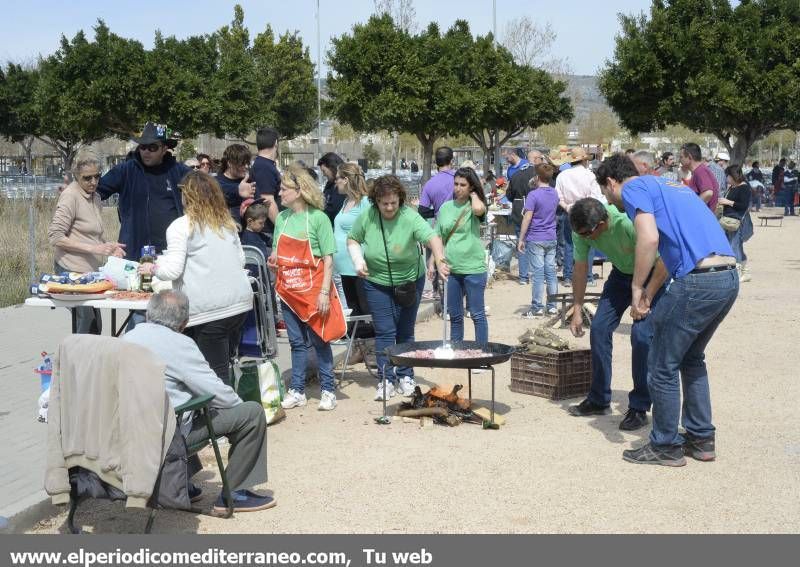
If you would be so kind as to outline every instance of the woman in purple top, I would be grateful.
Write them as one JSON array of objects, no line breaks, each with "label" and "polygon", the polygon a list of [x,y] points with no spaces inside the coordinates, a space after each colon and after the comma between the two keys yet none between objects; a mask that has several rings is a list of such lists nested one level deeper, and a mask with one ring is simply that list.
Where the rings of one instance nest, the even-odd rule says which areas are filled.
[{"label": "woman in purple top", "polygon": [[557,193],[550,185],[555,171],[554,167],[548,164],[538,164],[536,168],[536,188],[528,193],[526,197],[518,247],[520,253],[526,252],[533,274],[532,308],[522,317],[529,318],[544,316],[544,306],[541,300],[545,282],[547,283],[547,314],[556,314],[556,304],[553,297],[558,291],[556,272],[556,211],[559,200]]}]

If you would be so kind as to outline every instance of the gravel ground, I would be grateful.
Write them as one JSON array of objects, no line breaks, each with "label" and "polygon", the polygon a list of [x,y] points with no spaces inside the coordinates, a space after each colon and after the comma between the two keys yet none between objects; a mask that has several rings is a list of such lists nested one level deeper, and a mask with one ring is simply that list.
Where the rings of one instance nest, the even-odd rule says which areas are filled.
[{"label": "gravel ground", "polygon": [[[372,401],[374,383],[359,364],[346,377],[335,412],[317,412],[318,388],[311,384],[309,406],[289,411],[287,420],[269,429],[269,483],[263,488],[274,491],[278,506],[260,513],[240,514],[228,520],[168,511],[158,512],[154,532],[173,533],[796,533],[800,528],[800,430],[793,409],[800,392],[790,352],[797,336],[800,260],[790,243],[800,240],[800,220],[787,218],[782,228],[756,228],[756,236],[745,246],[751,260],[753,281],[743,284],[737,303],[707,349],[717,441],[717,461],[709,464],[690,460],[683,468],[643,466],[623,462],[620,452],[647,439],[649,428],[633,433],[622,433],[617,426],[627,407],[627,390],[631,387],[629,332],[631,319],[624,320],[615,338],[613,415],[579,419],[566,414],[566,406],[581,399],[554,401],[511,392],[509,363],[497,367],[497,409],[508,421],[500,430],[490,431],[466,424],[453,428],[396,422],[384,427],[372,421],[380,412],[380,403]],[[487,291],[491,340],[513,344],[530,322],[518,318],[529,300],[530,290],[504,280]],[[141,532],[146,515],[141,511],[127,512],[120,504],[86,503],[78,517],[89,532]],[[465,382],[465,371],[420,370],[417,378],[421,384]],[[219,482],[209,467],[198,476],[207,495],[201,505],[209,508],[219,490]],[[32,533],[62,532],[66,513],[39,521]],[[439,338],[442,322],[436,318],[418,326],[418,339]],[[475,399],[489,399],[489,374],[473,379]],[[583,338],[572,343],[588,348],[588,333]],[[474,336],[468,320],[467,338]]]}]

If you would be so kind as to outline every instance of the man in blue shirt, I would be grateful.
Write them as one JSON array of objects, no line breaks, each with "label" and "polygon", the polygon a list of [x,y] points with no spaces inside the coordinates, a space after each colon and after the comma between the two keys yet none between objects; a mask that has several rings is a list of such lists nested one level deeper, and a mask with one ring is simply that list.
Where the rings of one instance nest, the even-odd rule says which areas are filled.
[{"label": "man in blue shirt", "polygon": [[520,170],[524,166],[528,165],[529,163],[525,156],[524,151],[520,148],[512,148],[504,150],[504,156],[509,165],[507,170],[506,177],[510,180],[516,172]]},{"label": "man in blue shirt", "polygon": [[[708,376],[704,351],[717,328],[734,304],[739,289],[734,254],[715,216],[691,189],[655,176],[638,177],[635,165],[627,156],[618,154],[606,159],[597,171],[597,179],[609,201],[625,212],[633,222],[636,233],[635,268],[631,287],[632,293],[631,312],[635,321],[647,316],[653,317],[654,336],[648,359],[648,384],[652,401],[652,429],[649,443],[640,448],[623,451],[623,458],[632,463],[685,466],[684,454],[704,462],[715,459],[715,429],[712,423]],[[645,292],[644,285],[658,252],[673,280],[651,315],[649,311],[652,298]],[[683,435],[677,433],[680,420],[687,432]],[[681,384],[683,388],[683,413],[681,417]]]}]

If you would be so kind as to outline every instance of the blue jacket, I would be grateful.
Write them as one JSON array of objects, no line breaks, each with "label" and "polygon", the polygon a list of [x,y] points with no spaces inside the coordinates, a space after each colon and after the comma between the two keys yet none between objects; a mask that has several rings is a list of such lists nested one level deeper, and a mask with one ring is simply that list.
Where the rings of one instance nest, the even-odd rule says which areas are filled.
[{"label": "blue jacket", "polygon": [[[118,241],[126,245],[125,252],[127,259],[138,261],[142,246],[149,244],[148,191],[147,174],[137,152],[133,151],[128,154],[127,160],[114,167],[101,178],[97,190],[103,200],[114,194],[119,194],[118,213],[121,225]],[[166,154],[163,163],[168,169],[168,180],[174,189],[173,195],[179,216],[184,215],[179,185],[184,177],[191,169],[175,160],[172,155]]]}]

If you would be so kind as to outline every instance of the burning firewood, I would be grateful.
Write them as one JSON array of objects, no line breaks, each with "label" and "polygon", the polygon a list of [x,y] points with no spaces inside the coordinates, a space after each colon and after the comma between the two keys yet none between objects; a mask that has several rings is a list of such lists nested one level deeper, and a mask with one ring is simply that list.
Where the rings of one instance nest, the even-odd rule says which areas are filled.
[{"label": "burning firewood", "polygon": [[423,394],[420,387],[416,387],[410,402],[402,402],[396,415],[405,416],[432,416],[437,423],[444,424],[451,426],[458,425],[464,420],[476,423],[481,423],[481,419],[471,412],[469,401],[458,396],[458,392],[462,389],[462,385],[456,384],[449,390],[437,385],[433,387],[427,392]]}]

